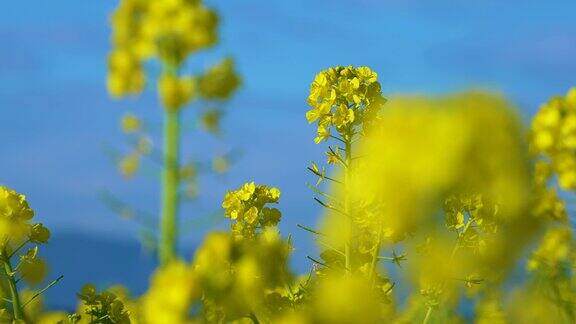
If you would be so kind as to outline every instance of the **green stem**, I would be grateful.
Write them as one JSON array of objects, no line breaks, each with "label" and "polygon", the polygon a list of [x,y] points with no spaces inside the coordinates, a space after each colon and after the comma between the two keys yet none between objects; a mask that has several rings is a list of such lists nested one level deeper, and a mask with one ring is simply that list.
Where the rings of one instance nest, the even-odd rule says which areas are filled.
[{"label": "green stem", "polygon": [[423,324],[427,324],[429,322],[431,315],[432,311],[432,307],[428,307],[425,317],[423,321]]},{"label": "green stem", "polygon": [[[449,264],[452,263],[457,251],[460,247],[460,240],[462,239],[469,229],[474,221],[473,217],[469,217],[462,231],[458,236],[455,245],[452,250],[449,260],[448,259]],[[432,312],[432,307],[428,307],[428,309],[426,315],[424,319],[423,324],[427,323]],[[441,287],[444,286],[445,282],[446,281],[442,281],[441,286]]]},{"label": "green stem", "polygon": [[381,223],[377,237],[377,242],[373,250],[372,258],[369,276],[369,280],[372,284],[374,282],[373,279],[374,275],[376,271],[378,257],[380,250],[381,239],[383,227]]},{"label": "green stem", "polygon": [[253,312],[251,313],[250,313],[249,317],[254,324],[258,324],[260,323],[255,314]]},{"label": "green stem", "polygon": [[352,135],[347,135],[344,140],[345,140],[345,182],[344,195],[345,193],[344,212],[346,219],[345,226],[345,233],[346,237],[345,244],[345,263],[346,273],[349,274],[352,270],[351,263],[351,241],[352,235],[351,233],[352,229],[351,206],[351,194],[350,188],[352,177]]},{"label": "green stem", "polygon": [[171,261],[175,255],[177,236],[177,219],[179,200],[178,194],[179,182],[180,125],[180,112],[165,110],[164,135],[164,157],[162,173],[162,192],[161,196],[162,202],[162,206],[160,224],[159,254],[160,264],[164,265]]},{"label": "green stem", "polygon": [[2,251],[3,258],[4,268],[8,282],[9,287],[11,295],[13,309],[14,319],[19,320],[24,318],[21,303],[13,273],[13,270],[9,258],[6,258],[7,254],[6,250]]}]

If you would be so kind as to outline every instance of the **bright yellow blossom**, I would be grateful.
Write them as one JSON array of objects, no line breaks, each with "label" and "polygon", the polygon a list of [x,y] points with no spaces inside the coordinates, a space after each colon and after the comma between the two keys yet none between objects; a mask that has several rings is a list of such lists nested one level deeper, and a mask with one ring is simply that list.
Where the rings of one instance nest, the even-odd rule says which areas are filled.
[{"label": "bright yellow blossom", "polygon": [[576,96],[576,88],[571,88],[565,97],[555,97],[542,106],[532,121],[532,125],[530,137],[531,141],[531,148],[534,153],[546,158],[550,159],[554,171],[558,176],[558,182],[561,188],[568,190],[572,190],[576,189],[576,156],[574,153],[576,150],[576,102],[574,99]]},{"label": "bright yellow blossom", "polygon": [[236,222],[232,226],[232,230],[237,238],[252,238],[256,233],[257,228],[269,226],[275,226],[279,221],[282,215],[278,209],[266,207],[267,204],[273,203],[277,203],[280,197],[280,190],[276,188],[263,185],[257,185],[253,182],[244,184],[239,190],[227,192],[222,202],[222,206],[225,210],[225,215]]},{"label": "bright yellow blossom", "polygon": [[372,118],[380,109],[385,101],[382,95],[380,85],[377,80],[377,75],[367,67],[343,67],[339,66],[322,71],[317,75],[311,85],[308,103],[312,109],[305,114],[309,123],[318,122],[318,135],[315,140],[316,144],[330,138],[330,129],[333,125],[342,137],[350,136],[352,132],[350,128],[354,126],[365,126],[364,122]]},{"label": "bright yellow blossom", "polygon": [[151,282],[148,292],[144,296],[142,302],[142,310],[145,323],[153,324],[174,323],[184,323],[188,318],[191,306],[200,296],[201,292],[195,272],[191,266],[181,261],[175,261],[158,270],[153,276]]}]

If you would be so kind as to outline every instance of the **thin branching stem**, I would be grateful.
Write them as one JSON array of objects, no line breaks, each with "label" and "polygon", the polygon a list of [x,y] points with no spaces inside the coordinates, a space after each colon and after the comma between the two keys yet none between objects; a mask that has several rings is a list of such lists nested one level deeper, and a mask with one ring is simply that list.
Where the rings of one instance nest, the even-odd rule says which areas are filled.
[{"label": "thin branching stem", "polygon": [[306,168],[317,176],[323,179],[329,180],[339,184],[344,184],[340,181],[335,179],[325,175],[326,174],[319,173],[321,172],[316,171],[310,167],[308,167]]},{"label": "thin branching stem", "polygon": [[61,280],[65,277],[62,275],[59,276],[59,277],[51,282],[45,287],[32,296],[29,300],[22,305],[23,308],[47,290],[54,286],[55,285]]},{"label": "thin branching stem", "polygon": [[331,146],[328,146],[329,149],[332,154],[332,155],[336,157],[340,163],[342,163],[344,167],[347,167],[347,163],[342,158],[336,151],[333,150]]},{"label": "thin branching stem", "polygon": [[330,268],[327,264],[322,262],[315,259],[310,256],[307,256],[308,259],[317,264],[323,266],[327,268]]},{"label": "thin branching stem", "polygon": [[352,208],[351,203],[350,189],[352,178],[352,147],[353,131],[350,127],[345,138],[345,166],[346,164],[345,173],[344,208],[344,214],[348,216],[345,222],[345,263],[346,273],[349,274],[351,273],[351,267],[352,263],[351,259],[352,221],[351,217],[349,217]]},{"label": "thin branching stem", "polygon": [[328,209],[333,210],[345,216],[349,216],[348,215],[347,213],[336,208],[323,202],[319,199],[315,197],[314,196],[314,200],[324,207]]},{"label": "thin branching stem", "polygon": [[15,249],[9,254],[8,259],[10,259],[23,247],[28,243],[30,242],[30,239],[27,239],[22,243]]},{"label": "thin branching stem", "polygon": [[330,135],[330,137],[339,141],[343,143],[346,143],[343,139],[336,136]]},{"label": "thin branching stem", "polygon": [[315,230],[311,228],[301,224],[297,224],[297,228],[298,227],[302,229],[317,235],[321,235],[323,236],[324,234]]},{"label": "thin branching stem", "polygon": [[335,197],[328,194],[322,191],[315,186],[312,185],[308,183],[306,183],[307,186],[316,193],[330,200],[335,201],[336,201]]}]

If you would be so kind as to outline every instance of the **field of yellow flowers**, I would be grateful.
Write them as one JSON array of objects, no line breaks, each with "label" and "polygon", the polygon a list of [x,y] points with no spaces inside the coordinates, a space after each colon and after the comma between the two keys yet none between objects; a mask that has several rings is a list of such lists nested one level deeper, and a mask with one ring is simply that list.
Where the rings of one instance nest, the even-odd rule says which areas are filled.
[{"label": "field of yellow flowers", "polygon": [[[294,239],[277,228],[283,217],[281,188],[250,181],[225,193],[220,206],[229,224],[228,230],[209,232],[191,258],[177,253],[179,207],[186,196],[196,196],[198,172],[222,172],[229,169],[233,156],[216,156],[208,168],[182,162],[182,112],[192,106],[217,108],[193,110],[201,129],[217,135],[223,105],[243,83],[230,56],[197,75],[186,74],[183,67],[195,53],[216,45],[219,16],[199,0],[122,0],[111,17],[112,46],[108,59],[108,92],[116,99],[138,95],[155,86],[164,118],[161,146],[152,145],[141,117],[127,113],[120,124],[134,147],[116,160],[121,175],[131,177],[138,173],[143,161],[152,160],[161,164],[159,211],[156,248],[159,265],[143,295],[133,296],[123,286],[97,287],[88,282],[78,293],[77,310],[50,310],[43,307],[43,293],[62,281],[62,276],[45,280],[47,262],[37,252],[50,242],[49,225],[34,222],[34,208],[25,193],[14,192],[8,183],[0,188],[1,323],[412,323],[576,323],[576,247],[564,197],[576,190],[576,87],[543,103],[528,128],[523,125],[513,104],[497,93],[470,91],[441,96],[387,96],[382,89],[378,74],[367,66],[335,66],[312,74],[307,111],[302,111],[302,127],[316,127],[316,137],[309,140],[325,148],[324,162],[305,165],[316,181],[308,186],[312,202],[323,207],[322,217],[316,226],[298,225],[315,240],[319,253],[309,251],[307,273],[296,273],[289,268]],[[148,62],[157,62],[162,71],[156,75],[146,71]],[[37,283],[48,281],[44,288],[34,289]]]}]

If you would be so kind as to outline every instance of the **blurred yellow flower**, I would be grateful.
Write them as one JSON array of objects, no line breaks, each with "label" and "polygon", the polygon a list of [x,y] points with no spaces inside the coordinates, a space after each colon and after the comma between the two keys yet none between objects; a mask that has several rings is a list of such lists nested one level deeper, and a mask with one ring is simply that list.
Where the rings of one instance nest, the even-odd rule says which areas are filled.
[{"label": "blurred yellow flower", "polygon": [[158,92],[163,105],[167,111],[178,111],[183,106],[187,104],[193,97],[196,86],[196,80],[191,77],[184,77],[180,78],[170,74],[163,74],[158,82]]},{"label": "blurred yellow flower", "polygon": [[199,78],[199,91],[201,96],[206,99],[228,99],[240,85],[241,81],[235,70],[234,63],[231,58],[225,58],[225,59],[208,69],[205,74]]},{"label": "blurred yellow flower", "polygon": [[124,133],[128,134],[133,133],[140,131],[142,126],[141,121],[136,115],[129,113],[123,116],[121,120],[121,129]]},{"label": "blurred yellow flower", "polygon": [[140,158],[139,154],[135,153],[130,153],[121,160],[118,165],[120,172],[124,177],[129,178],[133,177],[136,172],[138,171],[140,164]]},{"label": "blurred yellow flower", "polygon": [[191,266],[181,261],[174,261],[158,270],[152,277],[149,290],[142,298],[142,309],[144,322],[152,324],[177,323],[183,323],[187,322],[193,302],[199,298],[201,293],[195,274]]}]

